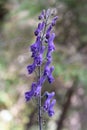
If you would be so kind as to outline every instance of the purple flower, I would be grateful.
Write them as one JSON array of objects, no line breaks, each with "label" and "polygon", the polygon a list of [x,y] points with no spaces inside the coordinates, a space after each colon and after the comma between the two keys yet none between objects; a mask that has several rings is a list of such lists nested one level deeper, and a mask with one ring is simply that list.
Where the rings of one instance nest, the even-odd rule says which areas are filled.
[{"label": "purple flower", "polygon": [[51,74],[54,70],[54,66],[51,66],[50,68],[50,72]]},{"label": "purple flower", "polygon": [[50,62],[48,61],[45,66],[44,70],[44,74],[42,75],[47,76],[48,82],[51,83],[54,81],[54,77],[52,75],[53,69],[54,71],[54,66],[50,67],[49,66]]},{"label": "purple flower", "polygon": [[46,113],[50,105],[50,99],[47,99],[45,102],[43,108],[45,112],[46,110]]},{"label": "purple flower", "polygon": [[47,112],[50,117],[54,115],[54,111],[53,108],[56,102],[56,100],[54,98],[52,101],[52,99],[55,94],[54,92],[48,93],[49,92],[45,92],[46,98],[46,100],[43,107],[44,111]]},{"label": "purple flower", "polygon": [[25,92],[25,97],[26,101],[28,101],[32,98],[33,94],[33,91],[28,91],[30,92]]},{"label": "purple flower", "polygon": [[39,96],[41,90],[41,86],[37,86],[37,87],[34,93],[34,96],[37,96],[35,97]]},{"label": "purple flower", "polygon": [[30,46],[32,53],[34,53],[35,56],[39,50],[39,46],[41,45],[41,37],[39,35],[36,39],[36,42]]},{"label": "purple flower", "polygon": [[39,84],[42,86],[46,79],[46,76],[44,75],[42,75],[39,80],[38,83]]},{"label": "purple flower", "polygon": [[52,100],[52,97],[56,94],[53,92],[49,93],[47,92],[45,93],[46,99],[46,100],[43,107],[44,111],[46,111],[46,113],[49,109],[51,100]]},{"label": "purple flower", "polygon": [[26,92],[25,93],[25,97],[26,101],[28,101],[33,97],[35,89],[36,89],[36,83],[34,83],[36,82],[32,83],[31,90]]},{"label": "purple flower", "polygon": [[35,69],[35,64],[34,63],[32,64],[27,66],[28,73],[31,74]]},{"label": "purple flower", "polygon": [[58,18],[58,16],[55,16],[52,21],[52,26],[54,26],[55,25]]},{"label": "purple flower", "polygon": [[40,33],[41,24],[40,22],[38,25],[38,27],[35,31],[34,33],[36,37],[37,35],[38,37],[39,31]]},{"label": "purple flower", "polygon": [[54,80],[54,77],[52,75],[53,69],[54,71],[54,66],[52,66],[51,68],[50,66],[50,71],[48,76],[47,76],[49,84],[50,82],[51,84]]},{"label": "purple flower", "polygon": [[39,35],[39,34],[43,29],[45,25],[44,20],[43,22],[38,24],[38,28],[36,29],[34,33],[36,37],[37,36]]},{"label": "purple flower", "polygon": [[48,78],[48,82],[51,83],[54,81],[54,77],[51,75],[50,75],[46,78]]},{"label": "purple flower", "polygon": [[40,20],[45,18],[45,10],[43,10],[39,16],[38,19]]},{"label": "purple flower", "polygon": [[48,114],[51,118],[54,114],[54,110],[53,109],[49,109]]},{"label": "purple flower", "polygon": [[50,25],[47,30],[46,35],[47,40],[49,38],[52,27],[52,25]]},{"label": "purple flower", "polygon": [[50,117],[54,115],[54,111],[53,108],[56,102],[55,98],[54,101],[53,99],[49,106],[48,113],[48,114]]},{"label": "purple flower", "polygon": [[55,33],[51,33],[53,34],[50,34],[50,36],[48,40],[48,52],[53,51],[55,50],[55,46],[53,42],[55,37]]},{"label": "purple flower", "polygon": [[52,56],[51,51],[48,50],[46,57],[47,60],[50,64],[52,61]]},{"label": "purple flower", "polygon": [[43,54],[46,48],[43,44],[40,48],[40,52],[43,56]]},{"label": "purple flower", "polygon": [[47,66],[44,71],[44,76],[50,75],[49,74],[50,71],[48,66]]},{"label": "purple flower", "polygon": [[32,52],[36,52],[38,47],[37,44],[38,43],[35,43],[30,46]]},{"label": "purple flower", "polygon": [[42,88],[42,84],[45,82],[46,78],[46,77],[42,75],[38,81],[37,83],[37,87],[34,93],[34,96],[39,96],[40,92]]},{"label": "purple flower", "polygon": [[34,58],[34,61],[36,66],[40,66],[42,63],[43,59],[42,54],[40,54]]},{"label": "purple flower", "polygon": [[47,98],[51,99],[55,94],[55,92],[50,92],[52,93],[47,92],[45,93],[46,97]]}]

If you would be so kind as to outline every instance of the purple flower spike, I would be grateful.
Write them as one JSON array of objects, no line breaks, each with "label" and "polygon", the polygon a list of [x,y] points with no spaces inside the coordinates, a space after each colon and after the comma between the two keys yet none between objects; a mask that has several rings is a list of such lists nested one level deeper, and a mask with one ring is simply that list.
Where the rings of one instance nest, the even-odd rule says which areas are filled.
[{"label": "purple flower spike", "polygon": [[[30,46],[31,54],[32,52],[31,57],[33,61],[33,63],[27,66],[28,73],[31,74],[35,71],[37,82],[32,83],[31,90],[26,92],[25,93],[25,97],[26,101],[30,101],[32,98],[33,97],[37,99],[38,99],[38,106],[39,114],[38,112],[39,124],[41,130],[41,116],[42,112],[41,111],[43,106],[43,109],[50,117],[54,115],[54,110],[53,108],[56,102],[55,98],[54,100],[53,98],[55,94],[55,92],[52,92],[50,93],[46,91],[42,97],[42,89],[43,85],[46,80],[50,83],[52,83],[54,81],[54,77],[53,77],[52,73],[54,70],[54,66],[51,66],[52,60],[52,54],[55,49],[54,41],[55,35],[55,33],[53,31],[53,26],[55,25],[58,18],[56,15],[53,19],[52,11],[49,9],[47,10],[43,10],[39,16],[38,19],[41,20],[36,29],[34,33],[36,37],[36,41]],[[42,98],[44,98],[46,99],[43,99],[44,103],[42,106]]]}]

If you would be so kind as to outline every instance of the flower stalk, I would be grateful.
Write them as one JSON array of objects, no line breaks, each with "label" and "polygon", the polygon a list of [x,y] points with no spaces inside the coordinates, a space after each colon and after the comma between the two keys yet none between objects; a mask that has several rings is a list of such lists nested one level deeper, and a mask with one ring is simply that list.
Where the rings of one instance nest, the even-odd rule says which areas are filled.
[{"label": "flower stalk", "polygon": [[[42,123],[41,110],[41,90],[38,98],[38,118],[39,130],[42,130]],[[41,67],[39,65],[39,71],[38,69],[39,73],[39,80],[41,76]]]}]

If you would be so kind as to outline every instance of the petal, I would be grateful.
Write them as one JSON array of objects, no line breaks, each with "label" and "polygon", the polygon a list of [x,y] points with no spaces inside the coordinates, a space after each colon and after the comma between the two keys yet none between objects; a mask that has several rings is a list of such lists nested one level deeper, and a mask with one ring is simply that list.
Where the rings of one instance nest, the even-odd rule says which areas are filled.
[{"label": "petal", "polygon": [[27,66],[28,73],[30,74],[34,71],[35,67],[35,66],[34,62],[33,64]]},{"label": "petal", "polygon": [[46,98],[47,98],[51,99],[55,94],[55,92],[50,92],[52,93],[47,92],[46,94]]},{"label": "petal", "polygon": [[38,18],[39,20],[44,19],[45,15],[45,10],[43,10]]},{"label": "petal", "polygon": [[27,92],[25,92],[25,97],[26,101],[28,101],[32,98],[33,94],[33,92],[31,91]]},{"label": "petal", "polygon": [[48,111],[48,114],[51,118],[54,114],[54,109],[53,111],[52,109]]},{"label": "petal", "polygon": [[55,25],[58,18],[58,16],[55,16],[52,21],[52,26],[54,26]]},{"label": "petal", "polygon": [[37,96],[39,96],[41,90],[41,86],[37,86],[36,90],[35,90],[34,94],[35,98]]},{"label": "petal", "polygon": [[46,111],[47,112],[49,108],[50,104],[50,99],[47,99],[45,102],[43,107],[44,111]]},{"label": "petal", "polygon": [[54,66],[50,67],[50,72],[51,74],[54,70]]},{"label": "petal", "polygon": [[38,84],[42,86],[42,85],[45,81],[46,80],[46,76],[42,75],[39,80],[38,83]]},{"label": "petal", "polygon": [[48,114],[50,117],[54,115],[54,111],[53,108],[56,102],[55,98],[54,100],[51,101],[53,102],[51,102],[49,107]]},{"label": "petal", "polygon": [[42,63],[43,59],[42,54],[39,55],[34,58],[34,61],[36,66],[40,66]]},{"label": "petal", "polygon": [[55,105],[56,101],[56,99],[53,99],[50,105],[50,109],[51,108]]},{"label": "petal", "polygon": [[48,78],[48,82],[51,83],[54,81],[54,77],[51,75],[50,75],[46,78]]}]

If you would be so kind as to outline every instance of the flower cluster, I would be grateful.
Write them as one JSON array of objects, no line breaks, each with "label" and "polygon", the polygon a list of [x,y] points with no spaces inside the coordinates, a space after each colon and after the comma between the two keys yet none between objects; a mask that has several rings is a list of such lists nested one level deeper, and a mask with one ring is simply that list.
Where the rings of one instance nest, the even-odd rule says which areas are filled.
[{"label": "flower cluster", "polygon": [[[54,81],[54,77],[53,77],[52,73],[54,69],[54,66],[51,66],[52,58],[52,53],[55,49],[54,41],[55,35],[55,33],[53,31],[53,26],[55,25],[58,18],[56,15],[53,19],[52,17],[51,10],[49,9],[47,10],[43,10],[38,18],[40,21],[37,28],[34,33],[36,37],[36,41],[30,47],[30,49],[32,53],[31,57],[33,58],[33,62],[32,64],[27,66],[28,73],[31,74],[35,71],[37,70],[37,71],[42,67],[44,68],[42,69],[41,68],[40,74],[39,74],[37,82],[33,82],[31,86],[31,90],[26,92],[25,94],[25,98],[27,102],[28,101],[34,97],[38,97],[40,96],[42,87],[45,80],[48,80],[49,83],[52,83]],[[49,116],[53,116],[54,114],[53,106],[55,105],[56,101],[55,99],[52,99],[55,94],[54,92],[48,93],[49,92],[45,92],[44,96],[46,97],[46,100],[43,106],[43,110],[48,113]],[[43,66],[44,63],[44,67]]]},{"label": "flower cluster", "polygon": [[46,100],[43,107],[44,109],[44,111],[48,112],[48,114],[50,117],[54,115],[53,105],[54,106],[56,102],[56,101],[54,98],[52,101],[52,97],[56,94],[53,92],[49,93],[47,92],[45,93],[46,97]]}]

